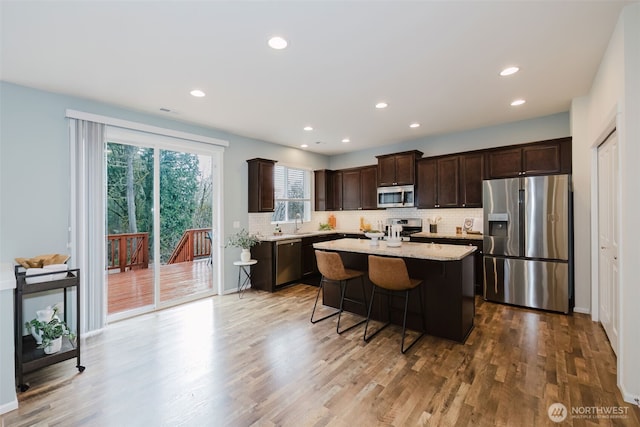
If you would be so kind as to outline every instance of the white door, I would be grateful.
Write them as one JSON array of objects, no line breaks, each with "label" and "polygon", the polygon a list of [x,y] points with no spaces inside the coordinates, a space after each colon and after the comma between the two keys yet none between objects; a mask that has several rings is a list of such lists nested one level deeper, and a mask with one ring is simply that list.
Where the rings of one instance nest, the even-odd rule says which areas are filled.
[{"label": "white door", "polygon": [[599,317],[613,350],[617,354],[618,347],[619,303],[618,236],[618,210],[619,206],[618,173],[618,154],[617,135],[615,130],[603,144],[598,147],[598,243],[599,250],[598,265],[599,275],[598,279],[599,287]]}]

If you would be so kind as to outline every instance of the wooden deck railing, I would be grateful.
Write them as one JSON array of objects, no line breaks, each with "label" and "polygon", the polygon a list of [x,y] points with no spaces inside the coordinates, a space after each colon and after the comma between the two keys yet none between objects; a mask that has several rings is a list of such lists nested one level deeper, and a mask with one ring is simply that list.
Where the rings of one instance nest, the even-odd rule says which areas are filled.
[{"label": "wooden deck railing", "polygon": [[122,273],[128,269],[148,268],[149,264],[149,242],[148,233],[127,233],[123,234],[115,234],[107,236],[107,270],[119,269]]},{"label": "wooden deck railing", "polygon": [[181,262],[192,261],[195,259],[207,257],[211,255],[211,228],[201,228],[199,229],[189,229],[185,231],[167,263],[168,264],[172,264]]}]

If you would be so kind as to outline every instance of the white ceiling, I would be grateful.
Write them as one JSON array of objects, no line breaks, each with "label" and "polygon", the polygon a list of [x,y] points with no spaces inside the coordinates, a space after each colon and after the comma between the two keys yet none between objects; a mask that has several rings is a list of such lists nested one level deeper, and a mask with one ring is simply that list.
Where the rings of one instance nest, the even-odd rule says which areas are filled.
[{"label": "white ceiling", "polygon": [[[17,84],[87,98],[289,146],[309,143],[308,150],[330,155],[441,134],[569,111],[571,98],[587,94],[623,6],[631,2],[613,1],[514,1],[474,1],[260,1],[196,1],[65,2],[2,1],[1,79]],[[266,46],[268,37],[279,34],[289,40],[289,47],[279,52]],[[497,74],[509,64],[522,67],[518,74],[505,78]],[[205,98],[193,98],[188,92],[196,87],[208,93]],[[528,101],[522,107],[510,107],[510,101],[522,97]],[[390,104],[386,110],[376,110],[373,105],[382,99]],[[422,124],[417,130],[407,127],[414,120]],[[307,124],[315,128],[311,133],[302,130]],[[346,136],[352,140],[347,144],[340,142]]]}]

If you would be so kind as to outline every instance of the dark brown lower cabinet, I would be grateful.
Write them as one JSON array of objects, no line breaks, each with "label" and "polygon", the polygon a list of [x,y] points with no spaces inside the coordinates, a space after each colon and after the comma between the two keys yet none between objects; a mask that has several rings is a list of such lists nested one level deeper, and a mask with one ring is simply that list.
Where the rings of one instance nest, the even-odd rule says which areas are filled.
[{"label": "dark brown lower cabinet", "polygon": [[[262,241],[251,249],[252,258],[259,262],[251,268],[252,276],[252,288],[273,292],[280,288],[276,285],[276,242],[268,241]],[[342,233],[332,233],[313,236],[302,237],[301,254],[301,275],[299,282],[318,286],[320,277],[318,272],[313,244],[319,242],[344,238],[346,235]]]}]

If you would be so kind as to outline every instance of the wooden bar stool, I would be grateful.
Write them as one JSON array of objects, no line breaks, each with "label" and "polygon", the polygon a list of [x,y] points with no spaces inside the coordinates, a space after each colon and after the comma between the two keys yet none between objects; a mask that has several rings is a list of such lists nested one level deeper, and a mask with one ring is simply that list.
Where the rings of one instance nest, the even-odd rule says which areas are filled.
[{"label": "wooden bar stool", "polygon": [[[340,322],[343,309],[344,301],[347,301],[363,305],[366,309],[367,305],[366,300],[366,293],[364,283],[364,272],[356,270],[346,269],[339,254],[334,252],[328,252],[315,250],[318,268],[322,276],[311,316],[311,323],[315,323],[338,314],[338,320],[336,328],[336,332],[340,334],[349,330],[365,322],[366,318],[343,330],[340,330]],[[340,303],[340,308],[334,312],[319,319],[314,319],[314,315],[319,297],[324,287],[326,281],[339,282],[341,294]],[[358,300],[351,298],[345,296],[347,285],[349,281],[360,277],[363,295],[363,300]]]},{"label": "wooden bar stool", "polygon": [[[423,280],[410,278],[403,258],[384,257],[369,255],[368,259],[369,267],[369,279],[374,284],[373,288],[364,333],[364,341],[367,342],[390,324],[390,313],[391,307],[390,300],[390,296],[394,294],[404,292],[405,296],[401,350],[403,354],[411,348],[424,334],[426,330],[424,316],[424,311],[421,284]],[[406,331],[406,320],[407,316],[409,292],[418,286],[420,303],[420,312],[422,323],[422,330],[420,335],[406,348],[404,346]],[[371,314],[375,292],[388,294],[387,304],[389,321],[368,337],[367,336],[367,331]]]}]

